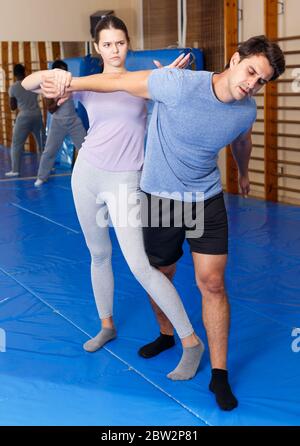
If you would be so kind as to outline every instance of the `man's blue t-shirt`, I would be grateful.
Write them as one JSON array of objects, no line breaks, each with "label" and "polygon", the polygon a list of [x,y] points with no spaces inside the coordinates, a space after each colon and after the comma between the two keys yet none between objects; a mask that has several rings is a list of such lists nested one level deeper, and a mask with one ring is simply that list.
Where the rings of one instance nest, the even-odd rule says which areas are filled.
[{"label": "man's blue t-shirt", "polygon": [[[204,200],[217,195],[222,189],[220,174],[217,164],[218,152],[224,147],[251,128],[256,118],[256,102],[251,98],[247,97],[243,100],[224,103],[217,99],[212,86],[213,72],[164,68],[155,70],[149,76],[148,85],[150,96],[155,102],[148,130],[148,134],[145,159],[141,182],[142,191],[174,199],[174,193],[178,192],[184,201],[191,201],[198,200],[194,193],[199,192],[204,193]],[[184,198],[184,192],[186,197],[193,195],[192,199]]]}]

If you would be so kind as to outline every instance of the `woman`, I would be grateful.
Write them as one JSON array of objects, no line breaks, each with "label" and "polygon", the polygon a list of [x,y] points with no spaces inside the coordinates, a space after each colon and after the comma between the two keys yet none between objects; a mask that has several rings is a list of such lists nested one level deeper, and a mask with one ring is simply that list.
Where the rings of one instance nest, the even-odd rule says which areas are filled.
[{"label": "woman", "polygon": [[[85,107],[89,116],[90,128],[78,156],[72,176],[72,189],[77,213],[91,256],[91,272],[93,289],[102,327],[100,331],[95,337],[84,344],[85,350],[92,352],[100,348],[107,342],[117,336],[113,320],[113,274],[111,262],[112,250],[107,219],[108,213],[113,225],[123,254],[134,276],[168,317],[177,331],[183,346],[183,354],[180,362],[176,369],[167,376],[171,379],[182,380],[193,378],[197,370],[204,350],[202,341],[195,335],[178,294],[169,280],[161,273],[150,265],[144,249],[142,230],[139,219],[134,217],[139,211],[140,190],[139,185],[143,161],[146,114],[145,100],[124,92],[104,93],[84,92],[76,92],[76,96]],[[103,73],[121,73],[126,71],[125,62],[130,40],[126,26],[121,20],[113,16],[107,16],[98,23],[95,32],[95,50],[101,55],[104,65]],[[24,80],[23,85],[27,89],[37,91],[43,78],[52,74],[46,71],[35,73]],[[181,59],[174,62],[174,66],[180,66],[185,62]],[[124,189],[126,189],[126,199],[124,200]]]}]

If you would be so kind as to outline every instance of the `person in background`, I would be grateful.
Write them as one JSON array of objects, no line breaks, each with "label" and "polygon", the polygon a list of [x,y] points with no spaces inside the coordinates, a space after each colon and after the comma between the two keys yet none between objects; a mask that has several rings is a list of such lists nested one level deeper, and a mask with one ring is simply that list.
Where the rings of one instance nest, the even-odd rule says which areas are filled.
[{"label": "person in background", "polygon": [[20,175],[21,161],[21,156],[24,149],[24,144],[30,133],[32,133],[36,141],[39,152],[43,152],[46,137],[40,108],[38,104],[38,99],[37,95],[23,88],[21,83],[25,77],[25,67],[20,64],[15,64],[13,71],[16,82],[10,87],[8,92],[10,99],[10,107],[12,111],[19,110],[13,130],[11,154],[11,171],[5,173],[5,177],[17,177]]},{"label": "person in background", "polygon": [[[57,105],[57,101],[53,99],[46,99],[47,110],[52,114],[52,118],[46,142],[46,145],[41,157],[36,181],[34,182],[35,187],[40,187],[47,180],[54,165],[56,156],[66,136],[70,136],[77,150],[79,150],[83,142],[86,135],[86,131],[79,116],[77,115],[72,97],[71,97],[60,106]],[[52,65],[52,69],[60,69],[68,71],[68,66],[63,60],[55,60]]]}]

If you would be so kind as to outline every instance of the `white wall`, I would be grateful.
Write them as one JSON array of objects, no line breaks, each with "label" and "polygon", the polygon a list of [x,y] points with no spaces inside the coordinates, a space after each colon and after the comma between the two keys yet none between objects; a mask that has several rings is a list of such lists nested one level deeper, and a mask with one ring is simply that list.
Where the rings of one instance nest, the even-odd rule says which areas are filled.
[{"label": "white wall", "polygon": [[0,41],[86,41],[90,40],[90,31],[89,16],[99,10],[113,9],[117,15],[125,21],[128,27],[132,42],[134,48],[139,46],[140,41],[138,34],[140,28],[139,19],[139,12],[140,0],[9,0],[0,0]]}]

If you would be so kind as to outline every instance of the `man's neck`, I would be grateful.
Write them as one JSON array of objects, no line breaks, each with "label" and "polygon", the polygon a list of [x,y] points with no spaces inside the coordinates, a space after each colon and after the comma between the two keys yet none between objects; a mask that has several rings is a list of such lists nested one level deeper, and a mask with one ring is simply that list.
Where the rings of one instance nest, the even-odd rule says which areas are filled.
[{"label": "man's neck", "polygon": [[212,81],[212,85],[215,95],[219,101],[226,103],[232,102],[235,100],[234,99],[230,93],[230,91],[228,87],[228,79],[226,71],[223,71],[225,72],[213,74]]}]

